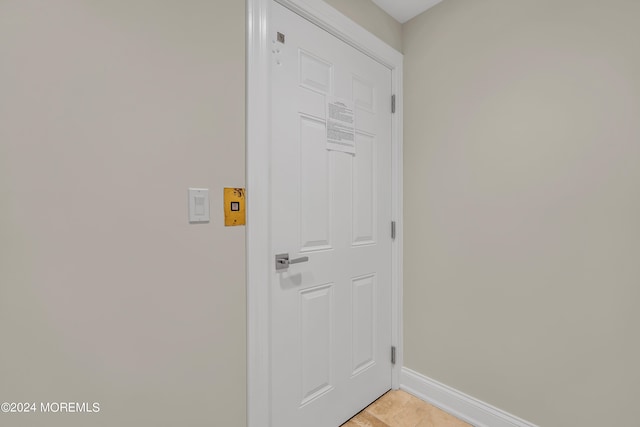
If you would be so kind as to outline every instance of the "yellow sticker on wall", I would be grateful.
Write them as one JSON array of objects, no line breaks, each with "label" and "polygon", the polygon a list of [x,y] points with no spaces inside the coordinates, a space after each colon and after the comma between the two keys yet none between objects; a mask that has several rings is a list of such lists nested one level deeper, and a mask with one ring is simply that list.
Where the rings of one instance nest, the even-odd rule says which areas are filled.
[{"label": "yellow sticker on wall", "polygon": [[245,225],[246,220],[245,209],[245,188],[224,188],[224,200],[225,222],[225,226],[234,226]]}]

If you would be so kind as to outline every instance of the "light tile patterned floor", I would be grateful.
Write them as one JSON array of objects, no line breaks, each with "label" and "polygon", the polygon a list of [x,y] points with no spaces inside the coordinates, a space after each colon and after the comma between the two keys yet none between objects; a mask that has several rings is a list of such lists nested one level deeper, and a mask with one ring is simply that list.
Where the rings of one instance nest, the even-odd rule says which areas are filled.
[{"label": "light tile patterned floor", "polygon": [[473,427],[468,424],[417,398],[401,390],[392,390],[385,394],[341,427]]}]

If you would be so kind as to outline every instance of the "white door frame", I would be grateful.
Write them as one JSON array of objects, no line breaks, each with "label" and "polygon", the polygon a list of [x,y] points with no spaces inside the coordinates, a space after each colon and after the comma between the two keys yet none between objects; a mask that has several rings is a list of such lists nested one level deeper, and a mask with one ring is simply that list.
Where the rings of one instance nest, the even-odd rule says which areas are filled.
[{"label": "white door frame", "polygon": [[[270,417],[270,302],[269,279],[273,269],[269,236],[270,214],[270,116],[271,97],[270,86],[271,77],[269,25],[271,0],[247,0],[246,148],[247,216],[246,240],[247,280],[247,404],[248,427],[265,427]],[[274,0],[298,14],[391,69],[392,75],[392,93],[396,94],[396,112],[392,116],[392,217],[396,222],[396,237],[392,245],[392,343],[396,348],[396,363],[392,372],[392,388],[397,389],[400,385],[400,373],[403,362],[402,328],[403,240],[403,169],[402,126],[403,120],[402,95],[403,55],[398,52],[341,14],[321,0]]]}]

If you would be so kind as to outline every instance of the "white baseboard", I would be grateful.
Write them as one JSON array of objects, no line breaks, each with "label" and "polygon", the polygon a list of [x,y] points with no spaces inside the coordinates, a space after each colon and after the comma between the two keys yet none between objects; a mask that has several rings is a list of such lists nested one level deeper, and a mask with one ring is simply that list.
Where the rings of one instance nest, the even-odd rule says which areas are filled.
[{"label": "white baseboard", "polygon": [[534,424],[530,423],[452,388],[403,366],[401,373],[400,388],[413,395],[476,427],[538,427]]}]

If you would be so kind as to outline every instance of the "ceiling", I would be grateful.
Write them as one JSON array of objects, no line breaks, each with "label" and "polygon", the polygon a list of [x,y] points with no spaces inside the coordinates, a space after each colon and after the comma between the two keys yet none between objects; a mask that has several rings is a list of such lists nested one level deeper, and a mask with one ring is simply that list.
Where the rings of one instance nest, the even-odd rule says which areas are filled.
[{"label": "ceiling", "polygon": [[442,1],[443,0],[371,0],[402,24],[409,20]]}]

